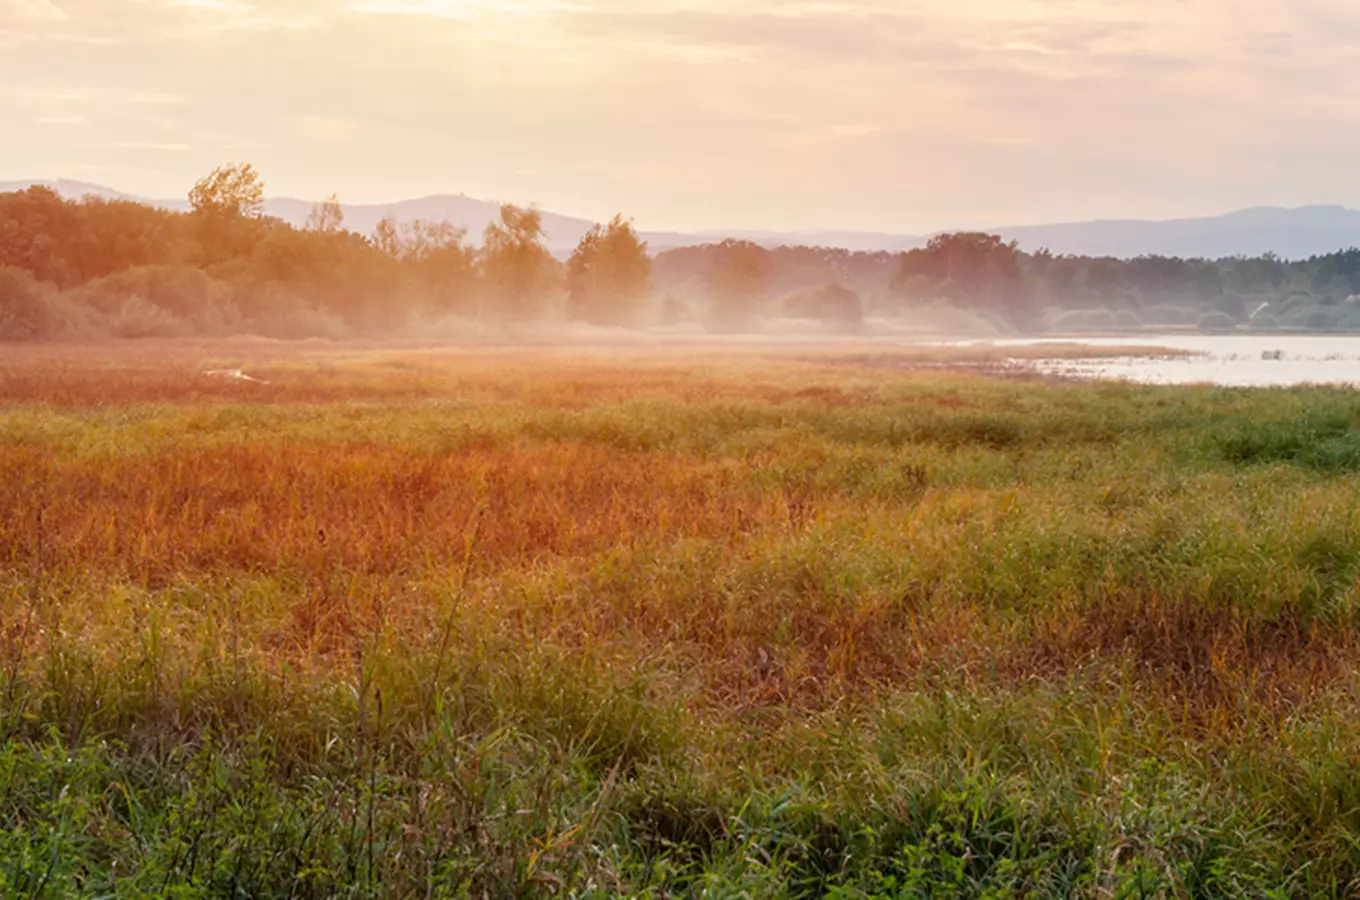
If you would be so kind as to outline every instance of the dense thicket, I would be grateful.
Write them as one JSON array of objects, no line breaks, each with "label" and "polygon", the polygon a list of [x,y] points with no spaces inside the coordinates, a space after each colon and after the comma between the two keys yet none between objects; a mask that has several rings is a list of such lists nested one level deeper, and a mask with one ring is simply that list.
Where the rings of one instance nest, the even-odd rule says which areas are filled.
[{"label": "dense thicket", "polygon": [[944,329],[1058,333],[1189,327],[1211,330],[1360,330],[1360,249],[1289,262],[1272,256],[1215,260],[1147,257],[1124,260],[1025,252],[991,234],[940,234],[922,248],[896,254],[804,246],[769,248],[738,240],[666,251],[652,258],[630,223],[620,217],[588,233],[568,260],[559,262],[545,248],[537,210],[507,206],[474,246],[465,231],[446,222],[385,220],[367,237],[344,229],[342,208],[334,197],[317,206],[304,229],[262,215],[263,182],[250,166],[223,166],[190,190],[191,212],[178,213],[132,202],[89,198],[69,202],[45,187],[0,195],[0,339],[42,339],[58,337],[216,335],[245,332],[282,337],[380,335],[421,331],[452,335],[502,328],[523,320],[574,319],[612,327],[693,322],[713,330],[748,331],[781,317],[837,333],[863,328],[865,317],[937,322]]},{"label": "dense thicket", "polygon": [[[926,247],[899,254],[854,252],[820,247],[782,247],[769,250],[743,241],[687,248],[660,253],[654,265],[657,289],[698,303],[757,297],[762,302],[781,299],[780,313],[799,316],[809,301],[808,289],[829,285],[856,292],[865,314],[889,318],[943,305],[972,313],[1003,331],[1100,331],[1179,327],[1327,330],[1360,328],[1360,306],[1351,298],[1360,293],[1360,250],[1352,249],[1291,263],[1274,256],[1214,260],[1153,257],[1125,259],[1060,256],[1044,250],[1029,254],[991,234],[958,233],[936,236]],[[845,320],[845,300],[840,300],[827,320]]]},{"label": "dense thicket", "polygon": [[135,203],[88,198],[70,202],[44,186],[0,195],[0,339],[41,339],[58,337],[219,335],[244,332],[286,337],[404,334],[416,329],[491,329],[554,311],[611,325],[650,293],[650,260],[629,223],[617,218],[593,252],[592,291],[565,303],[565,267],[543,247],[541,217],[536,210],[506,206],[475,248],[464,231],[446,222],[384,220],[370,236],[343,229],[343,210],[334,197],[316,207],[304,229],[261,214],[263,184],[250,166],[227,166],[202,179],[190,192],[191,212],[177,213]]}]

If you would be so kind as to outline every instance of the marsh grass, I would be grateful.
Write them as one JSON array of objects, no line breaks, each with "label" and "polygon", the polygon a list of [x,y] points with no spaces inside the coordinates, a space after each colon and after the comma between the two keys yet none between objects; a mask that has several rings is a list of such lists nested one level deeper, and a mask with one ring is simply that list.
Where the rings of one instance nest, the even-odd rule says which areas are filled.
[{"label": "marsh grass", "polygon": [[[1360,738],[1354,723],[1360,639],[1360,479],[1353,458],[1360,398],[1342,389],[1233,390],[1010,380],[824,355],[457,352],[181,345],[137,362],[118,348],[29,349],[0,371],[0,730],[0,895],[36,897],[1009,896],[1342,897],[1360,888]],[[206,358],[238,365],[252,353],[269,386],[206,384],[191,377]]]}]

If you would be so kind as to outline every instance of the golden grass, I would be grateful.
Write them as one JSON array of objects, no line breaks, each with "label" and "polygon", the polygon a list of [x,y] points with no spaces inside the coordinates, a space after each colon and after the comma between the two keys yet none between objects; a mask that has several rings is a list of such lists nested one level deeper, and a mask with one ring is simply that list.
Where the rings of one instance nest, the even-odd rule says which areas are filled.
[{"label": "golden grass", "polygon": [[[566,793],[587,810],[609,805],[616,785],[664,799],[614,811],[628,834],[701,835],[716,848],[753,791],[788,782],[841,801],[840,841],[904,803],[886,759],[971,797],[975,777],[1000,779],[1007,797],[1049,796],[1097,859],[1124,840],[1117,799],[1152,761],[1175,766],[1272,840],[1281,879],[1321,846],[1333,873],[1351,872],[1349,793],[1310,806],[1303,778],[1339,783],[1360,739],[1344,729],[1360,659],[1360,458],[1349,451],[1355,402],[1348,392],[1230,392],[1007,381],[798,352],[733,354],[489,349],[280,347],[175,345],[142,357],[134,347],[28,348],[0,363],[0,688],[10,734],[33,743],[50,727],[72,742],[111,739],[153,756],[221,734],[265,736],[284,767],[342,781],[376,758],[421,797],[452,790],[445,767],[474,784],[507,733],[529,735],[514,785],[538,784],[569,758],[586,767]],[[244,365],[271,385],[219,383],[200,376],[208,364]],[[484,827],[505,811],[465,797],[462,814]],[[530,829],[515,839],[541,849],[561,833]],[[695,779],[705,799],[685,798],[670,779]],[[492,854],[494,840],[461,836],[449,841]],[[632,859],[656,852],[616,836]],[[1089,883],[1115,890],[1118,866]],[[411,812],[391,806],[392,820],[416,829]]]}]

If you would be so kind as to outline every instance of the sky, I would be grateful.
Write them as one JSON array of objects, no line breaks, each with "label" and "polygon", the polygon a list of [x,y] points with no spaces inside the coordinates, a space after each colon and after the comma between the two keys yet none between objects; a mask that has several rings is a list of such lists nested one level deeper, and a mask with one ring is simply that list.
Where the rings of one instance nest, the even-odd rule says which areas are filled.
[{"label": "sky", "polygon": [[67,177],[156,198],[183,197],[195,179],[224,162],[252,162],[265,177],[269,195],[373,203],[444,193],[540,205],[547,210],[602,220],[620,211],[646,229],[868,230],[904,233],[1101,218],[1174,218],[1259,205],[1360,204],[1360,5],[1353,0],[220,0],[0,0],[0,180]]}]

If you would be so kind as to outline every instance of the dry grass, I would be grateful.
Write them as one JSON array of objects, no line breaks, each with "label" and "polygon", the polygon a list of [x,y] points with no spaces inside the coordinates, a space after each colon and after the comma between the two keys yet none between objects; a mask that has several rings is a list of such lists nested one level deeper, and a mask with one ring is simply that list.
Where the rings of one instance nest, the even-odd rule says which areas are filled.
[{"label": "dry grass", "polygon": [[[1107,896],[1143,883],[1171,896],[1330,893],[1360,869],[1350,838],[1360,826],[1360,790],[1345,786],[1360,740],[1346,725],[1360,653],[1360,483],[1345,445],[1358,409],[1347,391],[1269,392],[1007,382],[808,354],[526,350],[237,345],[23,349],[0,366],[0,561],[0,694],[14,745],[37,755],[50,728],[72,747],[118,742],[114,765],[150,765],[180,786],[159,799],[142,844],[175,835],[183,791],[212,791],[176,748],[218,748],[220,766],[253,765],[262,796],[293,797],[269,816],[307,815],[304,784],[336,784],[326,810],[363,771],[372,822],[321,817],[310,828],[347,827],[395,853],[386,876],[414,891],[431,882],[398,859],[446,865],[455,851],[505,864],[467,877],[482,893],[547,894],[582,876],[601,890],[698,890],[704,879],[750,893],[798,894],[912,874],[918,897],[942,891]],[[316,896],[357,883],[356,850],[339,838]],[[1136,824],[1119,798],[1136,795],[1142,809],[1184,808],[1183,818]],[[246,366],[269,386],[204,380],[209,365]],[[400,797],[446,807],[459,828],[440,832]],[[1309,422],[1326,424],[1327,454],[1298,453]],[[0,809],[10,828],[51,817],[32,805]],[[99,882],[101,861],[73,861],[71,885]],[[794,819],[778,819],[780,785],[806,798]],[[558,839],[588,825],[589,864]],[[944,797],[980,803],[966,826]],[[157,864],[185,879],[182,847]],[[1190,865],[1229,867],[1213,888]],[[833,845],[861,856],[817,862]],[[1258,872],[1245,862],[1262,848],[1271,862]],[[110,836],[101,860],[131,847]],[[211,827],[240,844],[241,825]],[[980,821],[1011,835],[983,839]]]}]

